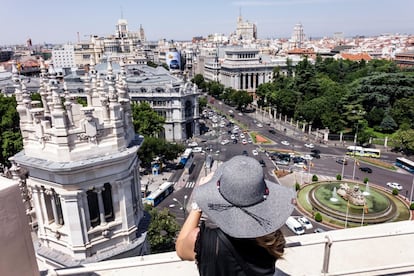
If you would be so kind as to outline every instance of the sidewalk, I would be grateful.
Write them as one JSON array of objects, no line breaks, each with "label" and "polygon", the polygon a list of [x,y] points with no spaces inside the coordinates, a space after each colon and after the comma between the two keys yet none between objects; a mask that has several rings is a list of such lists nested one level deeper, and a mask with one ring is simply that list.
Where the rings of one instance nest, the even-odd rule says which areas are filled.
[{"label": "sidewalk", "polygon": [[158,189],[159,186],[163,183],[167,181],[169,181],[170,178],[173,173],[171,172],[164,172],[157,175],[153,175],[151,174],[141,176],[141,188],[145,189],[146,185],[148,185],[147,188],[147,189],[149,192],[153,192]]}]

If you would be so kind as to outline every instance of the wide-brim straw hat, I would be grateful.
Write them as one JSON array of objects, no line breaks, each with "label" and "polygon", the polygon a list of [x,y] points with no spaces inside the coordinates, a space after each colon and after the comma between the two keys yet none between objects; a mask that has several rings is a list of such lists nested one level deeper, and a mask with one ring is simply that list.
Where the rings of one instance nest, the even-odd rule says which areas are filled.
[{"label": "wide-brim straw hat", "polygon": [[256,159],[245,156],[236,156],[231,159],[220,166],[208,182],[195,188],[194,193],[194,199],[203,212],[224,232],[229,235],[236,238],[253,238],[263,236],[273,232],[282,227],[293,211],[296,194],[294,190],[264,179],[263,170],[260,164]]}]

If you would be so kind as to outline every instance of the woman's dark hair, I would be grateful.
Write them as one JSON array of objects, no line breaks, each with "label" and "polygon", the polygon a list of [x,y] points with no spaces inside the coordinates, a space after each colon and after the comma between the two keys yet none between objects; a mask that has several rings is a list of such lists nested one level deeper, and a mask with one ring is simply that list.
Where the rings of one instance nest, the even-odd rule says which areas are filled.
[{"label": "woman's dark hair", "polygon": [[264,236],[256,238],[256,242],[262,247],[266,249],[268,253],[275,257],[277,259],[281,257],[283,255],[286,242],[284,237],[280,229],[279,229],[274,232]]}]

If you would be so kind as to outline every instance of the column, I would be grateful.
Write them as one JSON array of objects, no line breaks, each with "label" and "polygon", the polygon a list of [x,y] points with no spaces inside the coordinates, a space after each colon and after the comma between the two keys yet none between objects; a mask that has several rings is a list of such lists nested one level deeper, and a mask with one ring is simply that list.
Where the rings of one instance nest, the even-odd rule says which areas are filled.
[{"label": "column", "polygon": [[47,225],[49,224],[48,214],[47,214],[45,198],[44,193],[45,195],[45,191],[44,187],[41,187],[40,190],[40,194],[41,212],[44,219],[44,224]]},{"label": "column", "polygon": [[89,211],[87,208],[85,211],[85,206],[88,206],[86,201],[86,192],[82,191],[77,195],[78,207],[79,205],[80,218],[81,228],[85,230],[82,232],[85,243],[89,242],[88,231],[90,228]]},{"label": "column", "polygon": [[244,74],[241,74],[242,82],[242,87],[241,88],[242,90],[246,88],[245,87],[246,79]]},{"label": "column", "polygon": [[302,128],[302,132],[305,132],[306,124],[304,121]]},{"label": "column", "polygon": [[85,229],[88,230],[91,228],[90,217],[88,205],[86,192],[85,191],[81,191],[80,196],[81,197],[79,203],[80,201],[81,216],[84,221]]},{"label": "column", "polygon": [[33,187],[32,188],[32,197],[34,205],[35,210],[38,223],[39,230],[39,234],[44,234],[44,227],[43,225],[45,220],[44,219],[40,202],[39,197],[39,190],[38,192],[39,187],[37,186]]},{"label": "column", "polygon": [[246,73],[247,83],[247,87],[245,88],[250,89],[251,83],[251,75],[249,72],[247,75]]},{"label": "column", "polygon": [[100,219],[101,225],[106,223],[105,218],[104,203],[103,205],[102,193],[103,187],[101,188],[96,189],[98,201],[99,212],[100,214]]},{"label": "column", "polygon": [[256,89],[257,87],[257,73],[253,74],[253,88]]},{"label": "column", "polygon": [[274,117],[273,115],[275,121],[277,118],[277,112],[275,108],[274,111]]},{"label": "column", "polygon": [[59,218],[56,207],[56,202],[55,197],[56,195],[54,191],[50,190],[51,191],[47,191],[50,196],[50,200],[52,208],[53,215],[55,224],[59,224]]}]

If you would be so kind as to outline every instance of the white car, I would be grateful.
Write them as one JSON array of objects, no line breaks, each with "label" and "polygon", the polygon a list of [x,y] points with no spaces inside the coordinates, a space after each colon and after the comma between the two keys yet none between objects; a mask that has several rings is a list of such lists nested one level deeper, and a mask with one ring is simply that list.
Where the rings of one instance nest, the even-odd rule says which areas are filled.
[{"label": "white car", "polygon": [[305,217],[300,217],[297,219],[302,226],[306,229],[308,230],[313,228],[313,226],[311,222]]},{"label": "white car", "polygon": [[309,148],[314,148],[314,144],[310,143],[307,143],[303,145],[306,147]]},{"label": "white car", "polygon": [[240,138],[244,139],[245,137],[246,136],[242,133],[238,136],[240,136]]},{"label": "white car", "polygon": [[260,123],[258,123],[257,126],[261,128],[264,126]]},{"label": "white car", "polygon": [[301,156],[301,157],[306,160],[312,160],[313,158],[311,155],[307,154],[303,156]]},{"label": "white car", "polygon": [[194,152],[192,153],[201,153],[203,151],[202,148],[203,147],[194,147],[192,151]]},{"label": "white car", "polygon": [[242,139],[242,144],[244,145],[248,144],[247,143],[246,139]]},{"label": "white car", "polygon": [[231,142],[227,139],[224,140],[220,143],[223,145],[229,144],[227,143]]},{"label": "white car", "polygon": [[252,154],[255,156],[257,156],[259,154],[257,150],[252,150]]},{"label": "white car", "polygon": [[230,137],[232,140],[236,139],[235,135],[233,134],[232,133]]},{"label": "white car", "polygon": [[285,140],[280,142],[282,143],[281,144],[288,146],[291,144],[287,141]]},{"label": "white car", "polygon": [[198,143],[194,141],[192,142],[191,142],[187,145],[190,147],[197,147],[198,145]]},{"label": "white car", "polygon": [[402,190],[403,188],[401,184],[394,182],[389,182],[385,184],[392,189]]}]

